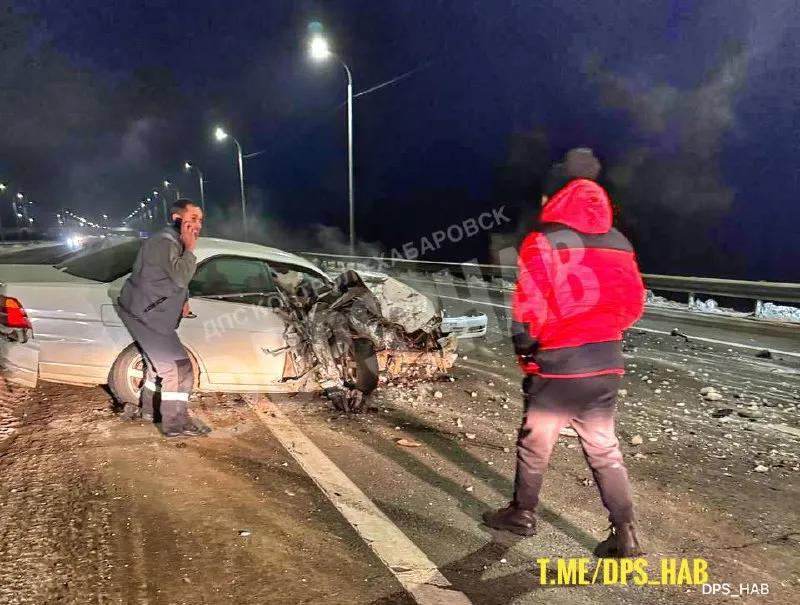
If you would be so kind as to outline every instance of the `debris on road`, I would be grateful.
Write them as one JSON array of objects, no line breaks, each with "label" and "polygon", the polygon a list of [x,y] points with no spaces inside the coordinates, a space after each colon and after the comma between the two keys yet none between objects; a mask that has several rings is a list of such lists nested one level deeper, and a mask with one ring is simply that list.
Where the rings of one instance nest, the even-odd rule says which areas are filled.
[{"label": "debris on road", "polygon": [[725,398],[724,397],[723,394],[717,391],[715,387],[705,387],[700,390],[700,394],[708,401],[719,401]]},{"label": "debris on road", "polygon": [[713,411],[710,415],[714,418],[724,418],[729,416],[734,413],[734,409],[730,408],[721,408]]},{"label": "debris on road", "polygon": [[573,437],[578,437],[577,433],[573,428],[569,427],[564,427],[560,429],[559,434],[560,436]]},{"label": "debris on road", "polygon": [[423,444],[414,440],[404,438],[396,439],[396,444],[400,446],[407,447],[419,447]]},{"label": "debris on road", "polygon": [[689,341],[689,337],[685,334],[681,332],[676,328],[673,328],[671,332],[671,336],[679,337],[683,339],[688,342]]},{"label": "debris on road", "polygon": [[643,444],[643,440],[642,436],[637,434],[630,438],[630,444],[636,446],[641,445]]},{"label": "debris on road", "polygon": [[743,409],[737,411],[738,415],[744,418],[757,419],[763,417],[763,413],[757,410],[753,409]]}]

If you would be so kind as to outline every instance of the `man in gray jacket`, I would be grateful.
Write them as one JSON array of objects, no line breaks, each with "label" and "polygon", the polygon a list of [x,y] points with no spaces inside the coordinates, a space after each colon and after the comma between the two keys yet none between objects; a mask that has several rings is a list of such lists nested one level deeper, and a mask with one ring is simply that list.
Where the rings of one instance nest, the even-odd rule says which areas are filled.
[{"label": "man in gray jacket", "polygon": [[176,333],[181,318],[191,315],[188,305],[188,287],[196,269],[196,259],[193,252],[202,227],[203,214],[201,209],[188,199],[176,200],[170,210],[172,224],[151,236],[141,247],[130,276],[123,286],[119,298],[120,316],[143,355],[145,366],[145,380],[141,393],[139,410],[127,410],[126,417],[140,416],[149,420],[161,418],[161,432],[168,437],[201,435],[209,431],[208,427],[198,425],[188,415],[187,407],[194,380],[191,362]]}]

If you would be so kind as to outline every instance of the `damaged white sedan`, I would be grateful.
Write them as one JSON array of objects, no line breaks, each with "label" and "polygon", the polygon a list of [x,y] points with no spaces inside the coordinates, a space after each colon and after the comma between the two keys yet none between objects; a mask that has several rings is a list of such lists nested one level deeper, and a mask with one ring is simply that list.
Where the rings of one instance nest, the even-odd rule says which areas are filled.
[{"label": "damaged white sedan", "polygon": [[[417,291],[386,275],[349,271],[334,280],[304,258],[265,246],[201,237],[195,251],[199,263],[190,287],[190,305],[195,317],[182,320],[177,331],[195,366],[195,390],[210,392],[296,392],[325,390],[336,406],[346,410],[360,410],[365,396],[376,387],[379,372],[433,373],[447,370],[455,362],[458,327],[486,323],[486,316],[447,317],[447,334],[442,328],[442,316],[431,301]],[[38,380],[87,385],[108,385],[120,403],[136,401],[143,378],[141,356],[115,311],[120,288],[131,270],[140,242],[129,240],[73,257],[58,265],[0,265],[0,368],[6,378],[33,387]]]}]

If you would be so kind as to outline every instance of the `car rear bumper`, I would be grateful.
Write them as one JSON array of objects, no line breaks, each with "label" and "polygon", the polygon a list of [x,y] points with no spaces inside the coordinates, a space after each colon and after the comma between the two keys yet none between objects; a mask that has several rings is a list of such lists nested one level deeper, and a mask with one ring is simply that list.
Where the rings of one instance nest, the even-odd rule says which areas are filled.
[{"label": "car rear bumper", "polygon": [[36,386],[38,379],[39,351],[38,344],[31,340],[24,342],[14,342],[0,335],[0,378],[15,384],[32,388]]},{"label": "car rear bumper", "polygon": [[459,339],[464,338],[473,338],[485,336],[487,329],[488,320],[486,315],[482,313],[477,315],[454,317],[445,316],[442,321],[441,330],[443,334],[455,334]]}]

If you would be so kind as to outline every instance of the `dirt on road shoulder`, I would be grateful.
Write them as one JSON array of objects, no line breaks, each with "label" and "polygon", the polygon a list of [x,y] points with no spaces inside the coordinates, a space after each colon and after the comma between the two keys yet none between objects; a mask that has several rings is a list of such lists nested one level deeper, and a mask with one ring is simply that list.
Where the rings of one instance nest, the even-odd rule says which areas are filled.
[{"label": "dirt on road shoulder", "polygon": [[403,591],[265,429],[247,418],[250,411],[226,406],[221,397],[209,411],[219,429],[210,437],[188,440],[166,441],[145,423],[122,423],[112,413],[103,390],[44,385],[16,404],[15,437],[0,454],[0,603],[295,603],[341,602],[372,603]]}]

